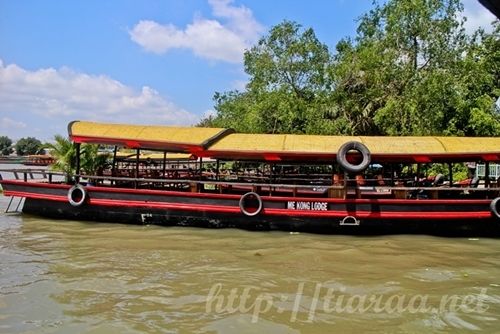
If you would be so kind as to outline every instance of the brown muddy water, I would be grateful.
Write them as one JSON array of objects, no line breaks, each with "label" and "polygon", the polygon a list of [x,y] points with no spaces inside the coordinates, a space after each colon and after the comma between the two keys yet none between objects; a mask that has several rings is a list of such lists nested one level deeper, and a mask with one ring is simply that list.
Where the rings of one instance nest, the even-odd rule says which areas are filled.
[{"label": "brown muddy water", "polygon": [[138,226],[44,219],[20,214],[3,214],[8,198],[0,198],[0,333],[330,333],[433,333],[500,332],[500,240],[484,238],[446,238],[412,235],[365,237],[279,232],[253,232],[234,229],[205,229],[174,227]]}]

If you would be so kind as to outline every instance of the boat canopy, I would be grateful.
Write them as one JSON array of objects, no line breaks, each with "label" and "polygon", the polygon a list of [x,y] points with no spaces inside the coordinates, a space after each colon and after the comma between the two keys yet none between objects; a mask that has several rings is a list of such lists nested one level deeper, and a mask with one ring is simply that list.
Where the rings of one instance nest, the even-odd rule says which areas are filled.
[{"label": "boat canopy", "polygon": [[418,163],[468,161],[500,161],[500,137],[447,137],[427,136],[423,137],[409,136],[398,137],[378,136],[334,136],[271,134],[246,134],[234,133],[233,129],[213,128],[149,126],[99,123],[75,121],[68,125],[69,136],[75,143],[89,143],[115,145],[130,148],[190,153],[202,157],[232,160],[300,161],[332,162],[340,148],[345,142],[354,141],[362,143],[370,150],[373,162],[401,162]]},{"label": "boat canopy", "polygon": [[477,160],[490,161],[500,161],[500,138],[494,137],[438,137],[428,136],[424,137],[406,136],[399,137],[379,136],[334,136],[300,135],[245,134],[244,134],[231,134],[210,146],[206,153],[209,156],[217,158],[262,159],[269,160],[330,161],[335,158],[340,147],[345,143],[351,141],[361,142],[370,150],[373,161],[414,162],[418,163]]},{"label": "boat canopy", "polygon": [[230,129],[216,128],[152,126],[138,125],[112,124],[79,121],[74,121],[68,124],[68,132],[72,141],[76,143],[87,143],[113,145],[129,148],[158,150],[181,153],[191,153],[195,154],[206,149],[213,142],[234,131]]}]

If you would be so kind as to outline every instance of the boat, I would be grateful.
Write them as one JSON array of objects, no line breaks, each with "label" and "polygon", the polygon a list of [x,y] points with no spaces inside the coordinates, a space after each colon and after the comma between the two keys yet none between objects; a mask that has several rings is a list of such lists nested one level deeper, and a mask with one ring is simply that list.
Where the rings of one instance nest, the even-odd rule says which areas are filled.
[{"label": "boat", "polygon": [[[231,129],[216,128],[152,126],[73,121],[68,126],[68,133],[77,150],[75,176],[67,182],[55,181],[50,171],[40,179],[27,177],[10,180],[5,177],[0,181],[5,196],[24,198],[23,213],[55,218],[125,223],[215,227],[236,227],[244,229],[302,231],[351,234],[410,233],[495,235],[500,231],[500,182],[486,175],[479,179],[471,174],[467,181],[453,179],[455,166],[478,163],[487,165],[500,162],[500,137],[435,137],[336,136],[238,133]],[[89,176],[80,171],[80,150],[84,144],[97,144],[110,148],[113,153],[108,169]],[[128,150],[128,154],[120,155],[122,149]],[[153,154],[154,159],[148,159],[146,154]]]},{"label": "boat", "polygon": [[38,155],[28,155],[24,161],[23,162],[24,165],[31,166],[48,166],[54,163],[55,159],[50,155],[44,155],[40,154]]}]

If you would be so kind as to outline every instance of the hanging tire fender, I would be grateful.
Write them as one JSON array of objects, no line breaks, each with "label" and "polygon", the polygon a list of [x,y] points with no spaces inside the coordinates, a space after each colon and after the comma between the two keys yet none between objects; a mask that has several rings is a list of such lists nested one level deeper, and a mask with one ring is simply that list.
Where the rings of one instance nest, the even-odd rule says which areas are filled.
[{"label": "hanging tire fender", "polygon": [[88,195],[86,189],[80,184],[76,184],[71,187],[68,191],[67,197],[69,202],[72,206],[76,207],[80,206],[85,203],[88,197]]},{"label": "hanging tire fender", "polygon": [[[344,171],[351,173],[359,173],[363,171],[368,167],[371,162],[371,154],[368,148],[362,143],[354,141],[350,141],[343,144],[340,148],[338,152],[336,158],[337,162]],[[358,165],[350,163],[347,159],[347,153],[352,150],[356,151],[361,154],[363,159]]]},{"label": "hanging tire fender", "polygon": [[496,197],[490,204],[490,208],[493,215],[496,216],[497,219],[500,219],[500,197]]},{"label": "hanging tire fender", "polygon": [[245,215],[249,217],[257,216],[262,211],[263,207],[263,203],[261,197],[257,193],[253,192],[248,192],[241,196],[239,203],[239,207],[241,212]]}]

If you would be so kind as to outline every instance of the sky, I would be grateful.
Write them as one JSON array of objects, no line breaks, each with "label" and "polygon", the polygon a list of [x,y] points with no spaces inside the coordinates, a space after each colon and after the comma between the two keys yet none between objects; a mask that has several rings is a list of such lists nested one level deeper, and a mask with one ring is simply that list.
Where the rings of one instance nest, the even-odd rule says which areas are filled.
[{"label": "sky", "polygon": [[[156,0],[88,0],[58,1],[26,0],[20,1],[0,0],[0,136],[7,136],[14,140],[29,136],[48,142],[57,134],[66,135],[68,122],[75,120],[99,121],[118,123],[176,125],[188,126],[196,124],[203,117],[214,112],[213,93],[244,89],[247,78],[243,68],[243,52],[250,48],[274,26],[286,20],[294,21],[306,28],[313,28],[319,40],[332,50],[341,38],[355,35],[358,18],[372,7],[372,0]],[[488,28],[495,17],[476,0],[464,0],[467,32],[482,26]]]}]

